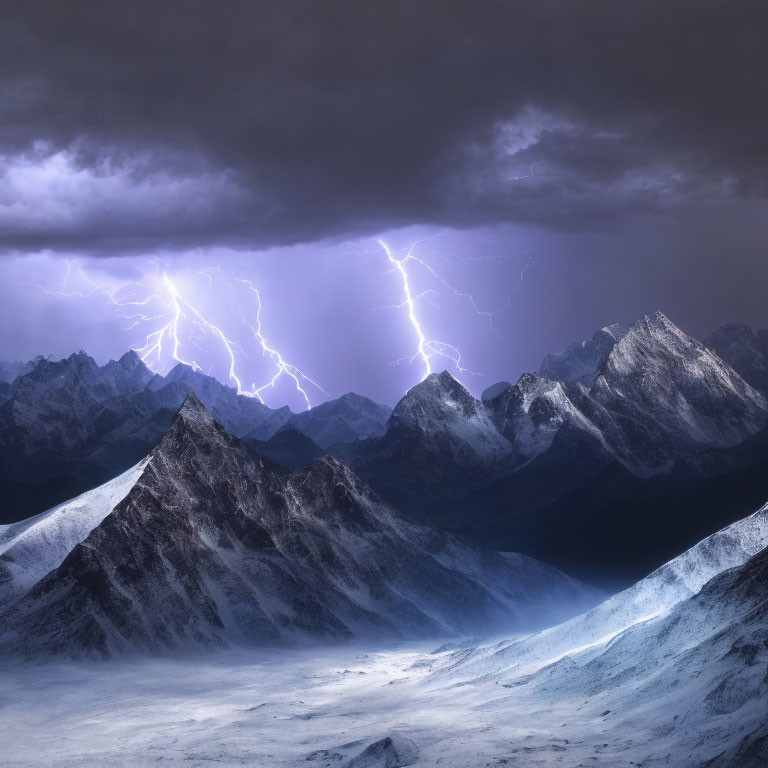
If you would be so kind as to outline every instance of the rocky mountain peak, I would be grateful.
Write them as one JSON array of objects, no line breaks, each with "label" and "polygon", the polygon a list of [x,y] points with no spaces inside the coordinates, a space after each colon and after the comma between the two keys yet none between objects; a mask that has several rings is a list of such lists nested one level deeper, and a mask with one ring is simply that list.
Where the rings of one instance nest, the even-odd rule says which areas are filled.
[{"label": "rocky mountain peak", "polygon": [[426,406],[433,408],[446,408],[454,409],[459,406],[472,406],[477,403],[470,393],[447,370],[437,373],[432,373],[409,390],[396,406],[393,412],[393,418],[398,418],[415,409],[420,411]]},{"label": "rocky mountain peak", "polygon": [[[689,373],[694,373],[694,366],[701,365],[723,368],[715,357],[698,341],[684,332],[658,310],[637,320],[614,346],[608,357],[604,372],[609,368],[616,372],[626,373],[650,366],[661,371],[667,367],[672,359],[684,360],[690,368]],[[667,370],[668,374],[674,372]]]},{"label": "rocky mountain peak", "polygon": [[79,350],[79,351],[70,355],[67,360],[70,364],[74,364],[80,366],[92,368],[98,368],[98,366],[93,358],[83,350]]},{"label": "rocky mountain peak", "polygon": [[213,428],[215,421],[210,413],[203,404],[195,392],[191,390],[185,398],[183,403],[176,416],[175,422],[192,429],[206,429]]},{"label": "rocky mountain peak", "polygon": [[130,369],[141,366],[146,367],[141,358],[134,349],[130,349],[121,356],[118,361],[122,367]]},{"label": "rocky mountain peak", "polygon": [[638,472],[663,471],[677,458],[704,447],[725,447],[735,445],[760,430],[766,423],[766,403],[763,397],[709,349],[677,327],[660,311],[639,319],[615,345],[589,392],[589,400],[583,403],[591,420],[597,424],[618,455]]}]

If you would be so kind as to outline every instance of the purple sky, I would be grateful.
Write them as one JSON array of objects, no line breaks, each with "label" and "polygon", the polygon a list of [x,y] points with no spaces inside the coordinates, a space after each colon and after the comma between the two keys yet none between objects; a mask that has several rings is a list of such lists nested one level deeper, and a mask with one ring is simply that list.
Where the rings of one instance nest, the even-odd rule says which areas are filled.
[{"label": "purple sky", "polygon": [[[167,326],[185,300],[175,355],[231,383],[229,350],[243,390],[264,386],[277,370],[254,333],[256,298],[243,279],[260,290],[263,341],[325,390],[303,381],[312,403],[353,390],[391,404],[424,374],[416,329],[405,306],[402,279],[376,241],[382,237],[399,259],[420,239],[407,266],[418,322],[426,339],[458,347],[466,373],[435,357],[431,366],[450,369],[474,392],[537,367],[543,356],[608,324],[660,308],[687,331],[702,337],[726,320],[768,326],[765,307],[768,173],[765,20],[760,3],[628,4],[452,3],[450,14],[407,3],[370,5],[333,0],[319,9],[302,4],[132,3],[113,14],[99,3],[18,5],[0,36],[0,215],[0,359],[20,359],[84,349],[102,362],[132,347],[144,349],[149,365],[163,372],[173,364],[174,337],[166,330],[162,355],[150,350],[145,337]],[[274,389],[261,390],[267,404],[304,407],[290,377],[282,375]]]}]

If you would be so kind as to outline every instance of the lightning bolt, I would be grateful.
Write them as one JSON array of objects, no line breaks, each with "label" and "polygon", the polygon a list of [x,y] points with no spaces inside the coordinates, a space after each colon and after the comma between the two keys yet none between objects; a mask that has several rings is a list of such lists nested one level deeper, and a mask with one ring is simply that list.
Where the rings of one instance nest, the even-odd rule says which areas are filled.
[{"label": "lightning bolt", "polygon": [[[490,329],[499,337],[499,332],[495,325],[495,318],[511,307],[513,298],[523,283],[527,270],[536,263],[532,248],[511,254],[507,254],[491,260],[509,262],[513,259],[527,258],[520,271],[518,279],[507,295],[504,303],[493,310],[482,309],[473,294],[459,289],[449,282],[434,268],[425,260],[415,255],[415,248],[425,248],[425,242],[434,240],[443,236],[446,232],[441,232],[429,237],[418,240],[411,244],[408,249],[408,258],[416,262],[422,267],[445,288],[457,297],[468,301],[476,315],[483,317],[488,323]],[[480,261],[484,262],[492,259],[486,257],[480,258],[471,255],[461,257],[461,261],[464,266],[471,262]],[[447,255],[434,249],[427,249],[432,253],[442,258],[450,268],[451,263]],[[417,299],[428,294],[435,294],[437,291],[429,290],[422,293]]]},{"label": "lightning bolt", "polygon": [[416,253],[419,248],[443,259],[448,267],[452,268],[451,260],[447,254],[426,245],[427,241],[432,241],[445,235],[444,231],[416,241],[400,252],[403,256],[396,256],[384,240],[378,239],[379,252],[383,250],[394,271],[399,275],[403,299],[400,303],[382,308],[407,309],[408,319],[416,340],[416,350],[412,356],[396,360],[393,364],[418,360],[423,368],[422,380],[433,372],[433,362],[436,357],[442,357],[449,361],[460,374],[481,375],[463,367],[460,348],[446,342],[428,338],[417,310],[418,304],[424,300],[430,301],[434,306],[438,306],[434,298],[439,292],[431,288],[415,295],[410,267],[415,266],[425,271],[444,288],[458,298],[466,300],[470,305],[474,313],[487,321],[490,329],[499,336],[494,320],[498,315],[511,307],[514,295],[523,283],[527,271],[536,262],[531,249],[491,258],[481,258],[474,255],[460,259],[464,266],[473,261],[499,261],[508,262],[515,258],[521,266],[518,279],[508,293],[503,304],[494,310],[484,309],[471,293],[457,288],[449,282],[427,261]]},{"label": "lightning bolt", "polygon": [[242,316],[243,322],[250,330],[261,347],[262,353],[271,358],[276,367],[276,371],[272,378],[265,384],[258,388],[252,384],[252,392],[263,402],[261,394],[267,388],[274,387],[281,376],[285,375],[293,381],[296,389],[304,398],[308,410],[312,408],[306,391],[302,386],[302,380],[307,382],[327,395],[321,386],[307,376],[297,367],[285,361],[279,351],[269,345],[263,335],[261,317],[262,305],[260,293],[250,280],[244,279],[237,280],[246,286],[256,296],[256,304],[255,325],[250,323],[243,314]]},{"label": "lightning bolt", "polygon": [[203,369],[194,359],[187,359],[181,356],[180,326],[185,321],[190,323],[194,331],[209,332],[221,341],[229,359],[229,381],[235,383],[238,394],[242,394],[242,384],[235,372],[236,359],[234,350],[237,345],[216,325],[205,318],[195,306],[181,295],[177,287],[165,271],[162,278],[172,313],[168,322],[155,331],[147,335],[144,346],[133,348],[146,364],[154,355],[161,363],[163,352],[163,342],[165,338],[172,344],[171,355],[173,359],[198,371]]},{"label": "lightning bolt", "polygon": [[387,244],[381,238],[378,242],[401,279],[404,300],[394,308],[406,308],[409,320],[416,337],[417,345],[415,353],[409,358],[404,358],[411,362],[420,358],[423,368],[422,381],[433,372],[432,365],[433,356],[441,357],[450,361],[459,373],[474,373],[461,365],[461,352],[457,347],[446,342],[430,339],[426,335],[422,328],[416,309],[417,300],[431,292],[426,291],[414,297],[407,265],[411,262],[416,262],[428,268],[430,272],[435,273],[420,259],[414,255],[414,251],[420,241],[412,244],[406,251],[406,255],[399,259],[395,257]]},{"label": "lightning bolt", "polygon": [[[260,385],[253,382],[246,388],[239,359],[248,357],[242,345],[209,316],[185,293],[167,272],[163,270],[157,291],[149,292],[141,282],[113,285],[93,281],[80,264],[76,265],[78,274],[86,286],[83,290],[70,290],[69,284],[74,264],[69,258],[61,290],[53,290],[38,284],[37,288],[47,295],[70,299],[84,299],[100,294],[113,306],[118,315],[128,321],[126,331],[161,322],[146,334],[143,343],[131,346],[150,369],[161,373],[164,360],[168,357],[197,371],[203,370],[195,355],[191,357],[187,348],[191,345],[207,355],[211,352],[202,345],[207,338],[213,338],[227,360],[227,379],[240,395],[255,398],[264,403],[263,393],[277,384],[282,376],[290,379],[309,410],[311,406],[309,386],[327,396],[327,392],[299,368],[285,359],[282,353],[268,343],[263,332],[261,294],[251,280],[237,278],[237,282],[247,287],[250,295],[255,296],[255,310],[246,311],[240,304],[236,304],[243,324],[258,346],[258,350],[271,364],[272,370],[266,382]],[[216,275],[223,286],[232,291],[233,285],[225,280],[220,267],[210,267],[199,272],[213,287],[213,279]],[[154,309],[159,303],[159,309],[155,311],[143,309],[149,305]]]}]

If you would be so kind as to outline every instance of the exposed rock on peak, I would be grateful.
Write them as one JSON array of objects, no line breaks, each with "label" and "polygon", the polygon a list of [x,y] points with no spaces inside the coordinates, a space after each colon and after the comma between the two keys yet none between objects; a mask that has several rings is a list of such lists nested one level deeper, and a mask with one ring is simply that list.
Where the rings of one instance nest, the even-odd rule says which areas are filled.
[{"label": "exposed rock on peak", "polygon": [[214,420],[211,414],[205,407],[197,395],[194,391],[190,391],[185,398],[183,403],[177,414],[177,420],[186,426],[193,429],[209,428],[213,426]]},{"label": "exposed rock on peak", "polygon": [[499,433],[483,403],[476,399],[446,371],[437,374],[433,374],[407,392],[395,408],[390,419],[384,441],[390,441],[405,432],[418,437],[424,446],[440,453],[447,452],[458,464],[501,461],[511,453],[510,442]]},{"label": "exposed rock on peak", "polygon": [[[663,313],[658,311],[640,318],[629,327],[616,325],[604,328],[587,341],[572,345],[563,354],[546,358],[541,368],[542,373],[563,383],[567,389],[557,397],[564,409],[603,443],[614,456],[634,473],[644,475],[668,470],[676,459],[714,447],[734,446],[759,431],[766,424],[766,400],[715,354],[680,329]],[[514,429],[525,431],[517,420]]]},{"label": "exposed rock on peak", "polygon": [[568,424],[578,431],[583,431],[602,443],[602,437],[599,431],[581,412],[572,401],[563,383],[550,380],[532,373],[525,373],[514,386],[509,386],[485,404],[497,428],[514,446],[516,462],[527,461],[547,450],[564,424]]},{"label": "exposed rock on peak", "polygon": [[364,446],[362,451],[355,457],[353,466],[375,489],[402,509],[413,514],[418,507],[420,516],[432,508],[436,509],[445,501],[455,499],[457,494],[487,482],[512,455],[512,445],[497,429],[487,409],[447,372],[443,371],[429,376],[406,393],[393,410],[382,438]]},{"label": "exposed rock on peak", "polygon": [[0,494],[5,502],[0,512],[0,522],[10,522],[38,512],[114,477],[147,455],[163,434],[189,391],[194,390],[219,421],[238,436],[251,432],[266,439],[274,434],[292,415],[288,408],[273,411],[255,399],[236,395],[236,391],[186,366],[178,365],[168,378],[151,373],[133,350],[101,367],[82,351],[60,361],[39,359],[0,392]]},{"label": "exposed rock on peak", "polygon": [[[458,419],[474,420],[482,432],[489,426],[482,403],[474,398],[463,386],[446,371],[431,374],[418,384],[411,388],[395,407],[390,420],[391,425],[415,424],[421,427],[443,425],[443,429],[450,429],[450,423],[455,424]],[[496,433],[489,441],[481,440],[480,443],[489,442],[489,448],[502,446]],[[488,434],[492,435],[496,431],[491,429]]]},{"label": "exposed rock on peak", "polygon": [[589,392],[589,401],[582,404],[588,418],[599,427],[621,460],[641,473],[664,470],[677,458],[708,447],[734,445],[754,434],[766,424],[766,400],[701,343],[684,333],[660,311],[638,320],[614,346]]}]

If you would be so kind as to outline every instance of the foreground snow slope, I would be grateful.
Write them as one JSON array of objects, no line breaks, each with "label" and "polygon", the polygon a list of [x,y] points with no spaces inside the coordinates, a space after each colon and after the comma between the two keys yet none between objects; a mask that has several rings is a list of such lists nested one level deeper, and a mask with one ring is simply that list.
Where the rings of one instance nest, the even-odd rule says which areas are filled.
[{"label": "foreground snow slope", "polygon": [[14,524],[0,526],[0,603],[7,605],[20,596],[47,573],[59,566],[75,545],[83,541],[88,535],[128,493],[140,477],[148,460],[144,460],[111,481],[38,515]]},{"label": "foreground snow slope", "polygon": [[495,675],[512,671],[530,672],[571,652],[601,645],[628,628],[664,614],[676,605],[698,593],[712,578],[732,568],[743,565],[753,556],[768,546],[768,503],[756,513],[727,527],[705,539],[628,589],[612,597],[585,614],[534,635],[506,641],[494,646],[480,648],[464,661],[464,665],[479,674]]},{"label": "foreground snow slope", "polygon": [[[191,658],[32,665],[0,662],[0,730],[5,768],[49,767],[53,755],[58,768],[127,768],[157,762],[179,768],[252,765],[273,768],[398,768],[409,765],[448,768],[582,768],[588,765],[609,768],[764,768],[768,759],[768,739],[765,628],[765,584],[730,581],[680,615],[678,630],[671,615],[637,627],[647,628],[598,654],[575,655],[532,676],[503,681],[466,679],[456,653],[430,653],[430,646],[348,647],[301,652],[228,652]],[[710,610],[716,614],[714,636],[707,628]],[[765,571],[756,563],[755,577],[765,579]]]}]

